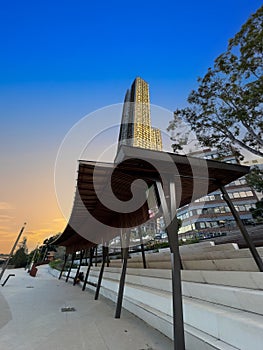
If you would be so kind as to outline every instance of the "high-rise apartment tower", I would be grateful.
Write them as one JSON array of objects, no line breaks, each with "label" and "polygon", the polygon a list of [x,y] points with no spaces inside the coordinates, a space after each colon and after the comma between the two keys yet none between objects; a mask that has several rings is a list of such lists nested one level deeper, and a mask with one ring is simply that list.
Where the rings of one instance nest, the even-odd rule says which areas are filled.
[{"label": "high-rise apartment tower", "polygon": [[160,129],[151,128],[150,109],[149,84],[139,77],[137,77],[132,84],[131,88],[126,92],[123,109],[121,126],[120,129],[118,149],[121,145],[125,145],[143,148],[155,150],[162,150],[162,141]]}]

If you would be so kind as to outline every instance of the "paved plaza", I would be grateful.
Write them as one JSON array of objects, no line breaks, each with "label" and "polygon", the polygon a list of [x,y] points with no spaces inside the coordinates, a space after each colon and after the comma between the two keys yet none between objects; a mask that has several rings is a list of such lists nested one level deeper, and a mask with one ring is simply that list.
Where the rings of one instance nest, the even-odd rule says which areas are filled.
[{"label": "paved plaza", "polygon": [[[39,266],[36,278],[32,277],[23,269],[7,270],[2,282],[9,273],[15,273],[16,277],[11,277],[5,286],[0,288],[0,350],[63,350],[67,349],[86,350],[168,350],[172,349],[172,341],[130,313],[123,309],[121,319],[114,319],[115,304],[101,296],[98,301],[95,301],[93,293],[89,291],[82,292],[78,285],[73,286],[71,282],[67,283],[63,280],[58,280],[48,273],[48,266]],[[77,311],[62,312],[61,308],[73,307]]]}]

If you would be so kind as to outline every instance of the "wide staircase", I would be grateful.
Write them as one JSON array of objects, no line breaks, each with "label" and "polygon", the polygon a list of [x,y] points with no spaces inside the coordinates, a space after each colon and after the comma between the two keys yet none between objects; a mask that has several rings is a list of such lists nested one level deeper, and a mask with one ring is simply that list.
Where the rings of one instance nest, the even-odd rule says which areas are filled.
[{"label": "wide staircase", "polygon": [[[183,304],[186,340],[186,349],[191,350],[226,349],[263,350],[263,274],[259,272],[248,250],[239,249],[236,244],[229,244],[217,246],[210,242],[204,244],[191,245],[181,247],[181,255],[184,268],[182,275]],[[143,269],[140,255],[129,258],[124,295],[123,307],[136,315],[172,339],[172,309],[170,255],[168,251],[146,255],[148,269]],[[110,267],[105,268],[101,290],[102,295],[116,302],[121,269],[121,261],[113,260]],[[93,284],[97,283],[100,267],[93,266],[90,272],[88,288],[95,291]],[[71,277],[75,276],[76,271],[71,271]],[[262,248],[259,248],[260,255],[263,255]],[[82,267],[81,271],[86,272],[86,267]]]}]

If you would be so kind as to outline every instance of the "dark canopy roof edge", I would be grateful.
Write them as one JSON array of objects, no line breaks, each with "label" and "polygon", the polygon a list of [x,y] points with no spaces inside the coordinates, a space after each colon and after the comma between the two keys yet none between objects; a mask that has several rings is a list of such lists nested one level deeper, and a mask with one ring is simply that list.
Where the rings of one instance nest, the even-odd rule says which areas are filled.
[{"label": "dark canopy roof edge", "polygon": [[118,212],[103,204],[99,198],[102,194],[104,199],[109,199],[112,191],[117,198],[124,203],[132,199],[131,185],[135,180],[143,179],[149,189],[157,179],[163,183],[165,193],[169,194],[169,180],[172,176],[179,179],[176,183],[176,192],[180,195],[177,202],[179,208],[207,194],[215,191],[222,185],[226,185],[248,173],[249,167],[217,161],[185,156],[167,152],[155,151],[132,147],[122,146],[117,155],[115,163],[109,163],[80,160],[78,174],[77,185],[72,212],[68,223],[64,231],[54,243],[58,245],[66,246],[67,252],[71,252],[88,248],[111,239],[119,235],[121,228],[126,228],[138,226],[149,220],[148,205],[145,199],[145,188],[142,183],[135,183],[141,200],[144,198],[144,203],[139,209],[126,213]]}]

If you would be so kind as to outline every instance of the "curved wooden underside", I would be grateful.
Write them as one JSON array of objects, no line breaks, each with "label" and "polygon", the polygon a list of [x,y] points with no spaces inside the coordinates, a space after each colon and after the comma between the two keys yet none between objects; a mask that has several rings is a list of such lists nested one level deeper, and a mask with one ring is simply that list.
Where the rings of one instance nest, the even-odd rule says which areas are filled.
[{"label": "curved wooden underside", "polygon": [[[146,197],[147,189],[151,191],[156,181],[161,181],[165,193],[169,196],[169,184],[171,177],[176,179],[177,208],[183,206],[207,194],[215,191],[222,185],[224,186],[248,173],[249,167],[178,155],[171,153],[147,150],[133,147],[122,146],[116,159],[116,163],[107,163],[88,161],[80,161],[79,166],[77,184],[74,203],[70,219],[64,231],[54,244],[65,246],[68,253],[89,248],[98,244],[106,242],[120,235],[122,229],[132,228],[146,223],[149,219],[150,204]],[[157,215],[161,215],[160,209]]]}]

